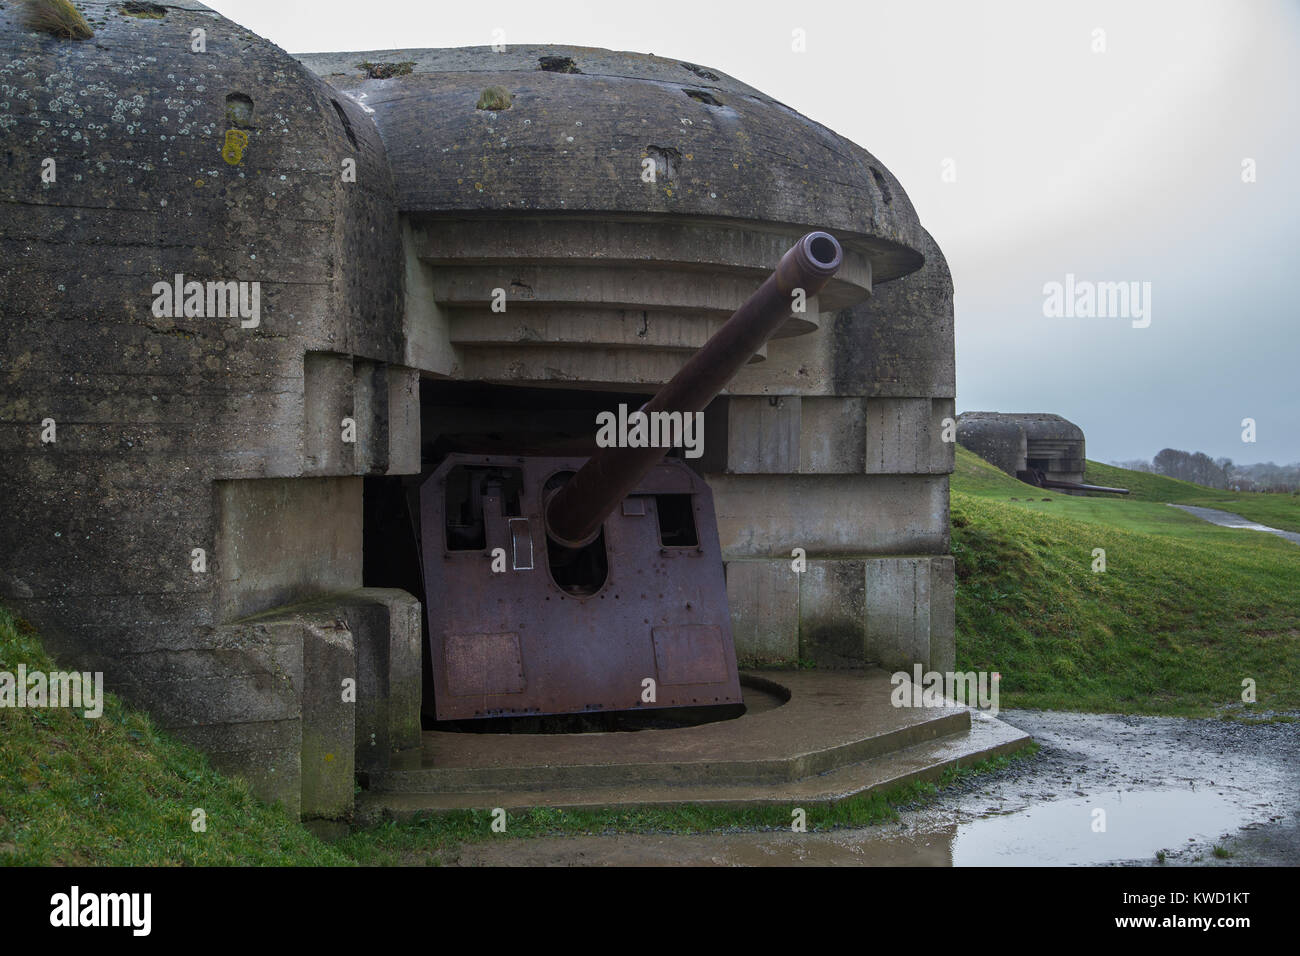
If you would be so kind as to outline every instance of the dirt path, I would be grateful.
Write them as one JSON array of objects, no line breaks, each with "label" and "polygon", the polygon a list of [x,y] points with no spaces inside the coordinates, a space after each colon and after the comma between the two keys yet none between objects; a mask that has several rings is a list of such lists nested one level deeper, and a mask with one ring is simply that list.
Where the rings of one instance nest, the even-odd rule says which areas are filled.
[{"label": "dirt path", "polygon": [[458,865],[586,866],[775,865],[923,865],[1155,863],[1158,850],[1169,864],[1300,864],[1300,722],[1257,723],[1005,710],[1000,717],[1033,735],[1043,748],[1037,758],[951,789],[929,805],[905,808],[899,821],[874,827],[805,834],[743,831],[692,835],[620,834],[489,841],[461,848]]}]

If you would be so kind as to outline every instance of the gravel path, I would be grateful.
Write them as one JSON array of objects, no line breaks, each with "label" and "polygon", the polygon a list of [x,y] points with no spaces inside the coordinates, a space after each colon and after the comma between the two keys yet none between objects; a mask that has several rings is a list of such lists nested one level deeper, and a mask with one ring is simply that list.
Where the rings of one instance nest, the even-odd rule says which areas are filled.
[{"label": "gravel path", "polygon": [[1266,532],[1276,535],[1300,546],[1300,533],[1292,532],[1274,528],[1257,523],[1231,512],[1196,506],[1171,504],[1171,506],[1187,512],[1206,521],[1223,527],[1236,528]]}]

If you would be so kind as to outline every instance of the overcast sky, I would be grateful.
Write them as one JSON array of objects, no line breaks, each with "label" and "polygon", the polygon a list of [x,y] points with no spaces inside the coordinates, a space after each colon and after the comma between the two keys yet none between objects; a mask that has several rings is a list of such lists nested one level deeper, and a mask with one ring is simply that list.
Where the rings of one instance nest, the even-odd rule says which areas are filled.
[{"label": "overcast sky", "polygon": [[[1300,462],[1300,332],[1292,283],[1300,269],[1300,4],[1292,0],[1165,0],[1086,3],[994,0],[649,3],[563,0],[450,4],[409,0],[208,0],[210,6],[294,53],[491,44],[499,27],[508,43],[572,44],[651,53],[715,67],[762,90],[870,150],[896,174],[951,264],[956,287],[957,409],[1058,412],[1083,427],[1094,460],[1149,458],[1166,445],[1239,461]],[[1044,285],[1069,275],[1086,282],[1150,282],[1150,325],[1135,329],[1132,318],[1045,317]],[[1240,440],[1245,417],[1257,422],[1256,444]],[[790,49],[794,29],[806,31],[806,53]],[[1256,182],[1242,182],[1243,160],[1254,160]]]}]

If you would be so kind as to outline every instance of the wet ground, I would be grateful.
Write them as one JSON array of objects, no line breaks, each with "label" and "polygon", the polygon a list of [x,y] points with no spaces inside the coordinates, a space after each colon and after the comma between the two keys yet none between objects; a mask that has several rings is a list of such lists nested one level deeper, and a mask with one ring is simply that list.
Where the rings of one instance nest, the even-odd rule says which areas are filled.
[{"label": "wet ground", "polygon": [[867,828],[803,834],[766,831],[690,835],[626,834],[500,840],[463,847],[459,865],[918,865],[922,866],[1127,864],[1206,865],[1300,865],[1300,722],[1248,722],[1003,710],[1000,718],[1033,735],[1042,748],[1036,758],[966,781],[924,805],[904,809],[898,821]]},{"label": "wet ground", "polygon": [[1260,524],[1231,512],[1196,506],[1173,504],[1172,506],[1219,526],[1267,532],[1283,538],[1296,544],[1300,544],[1300,533],[1287,531]]}]

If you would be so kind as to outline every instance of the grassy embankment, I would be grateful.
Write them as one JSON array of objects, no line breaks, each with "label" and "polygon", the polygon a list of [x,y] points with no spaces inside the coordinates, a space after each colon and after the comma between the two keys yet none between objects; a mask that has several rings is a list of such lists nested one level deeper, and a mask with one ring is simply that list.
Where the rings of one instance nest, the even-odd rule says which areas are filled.
[{"label": "grassy embankment", "polygon": [[1086,465],[1086,482],[1096,484],[1131,488],[1131,499],[1215,508],[1235,513],[1261,524],[1289,531],[1300,532],[1300,494],[1270,494],[1222,491],[1167,477],[1122,469],[1090,461]]},{"label": "grassy embankment", "polygon": [[[278,808],[257,802],[243,783],[213,772],[202,755],[161,733],[146,716],[109,697],[102,716],[93,720],[74,710],[0,708],[0,864],[69,865],[290,865],[419,864],[447,862],[465,842],[570,833],[639,832],[684,833],[733,828],[782,829],[790,827],[790,808],[776,807],[744,811],[696,807],[571,812],[545,809],[510,813],[506,835],[492,834],[488,810],[458,812],[407,822],[388,822],[356,830],[334,843],[322,842]],[[1013,756],[950,771],[937,783],[916,783],[823,806],[806,806],[809,830],[866,825],[897,818],[897,806],[924,801],[955,780],[1007,764]],[[0,608],[0,671],[16,672],[20,664],[47,673],[57,670],[32,630]],[[193,831],[194,809],[204,810],[206,831]]]},{"label": "grassy embankment", "polygon": [[[1210,714],[1219,705],[1238,701],[1243,676],[1257,680],[1260,709],[1300,706],[1300,548],[1269,535],[1214,527],[1160,503],[1169,500],[1229,509],[1277,527],[1300,528],[1296,506],[1283,496],[1232,496],[1165,479],[1089,464],[1089,481],[1133,487],[1132,498],[1079,498],[1028,488],[960,449],[953,484],[953,547],[958,569],[958,648],[960,668],[1001,671],[1003,705],[1146,713]],[[464,812],[408,823],[388,823],[360,830],[333,844],[322,843],[278,809],[259,804],[241,783],[211,772],[202,756],[157,731],[148,718],[111,700],[97,721],[66,710],[0,709],[0,863],[67,864],[349,864],[442,862],[469,840],[492,839],[487,812]],[[510,815],[508,836],[620,831],[690,832],[731,827],[787,827],[790,817],[784,808],[744,812],[685,807],[677,809],[571,813],[549,810]],[[918,784],[808,811],[809,828],[865,824],[895,817],[895,807],[935,793],[933,784]],[[55,669],[33,632],[0,610],[0,670]],[[1107,571],[1094,574],[1092,549],[1106,549]],[[196,807],[206,813],[207,830],[196,834],[191,825]],[[958,775],[1006,763],[1001,759]]]},{"label": "grassy embankment", "polygon": [[[1256,681],[1256,711],[1300,708],[1300,547],[1265,533],[1215,527],[1162,502],[1173,501],[1232,510],[1273,526],[1300,529],[1300,502],[1291,496],[1232,495],[1174,480],[1088,463],[1089,482],[1133,488],[1133,495],[1076,497],[1026,486],[959,447],[952,485],[953,552],[957,562],[958,667],[1001,672],[1001,706],[1160,714],[1210,715],[1224,705],[1240,705],[1243,678]],[[1092,571],[1096,548],[1105,549],[1106,571]]]}]

